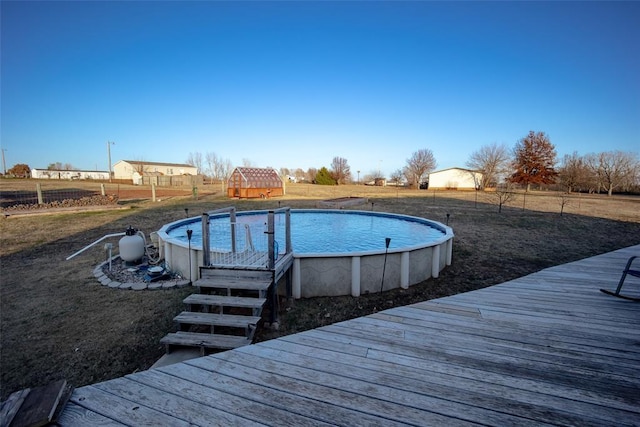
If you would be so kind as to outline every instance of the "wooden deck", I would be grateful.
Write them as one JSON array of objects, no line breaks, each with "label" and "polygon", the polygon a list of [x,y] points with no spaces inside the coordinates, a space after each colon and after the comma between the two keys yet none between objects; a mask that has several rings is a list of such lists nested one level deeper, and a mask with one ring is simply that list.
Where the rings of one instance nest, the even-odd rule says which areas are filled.
[{"label": "wooden deck", "polygon": [[[61,417],[60,425],[276,425],[353,425],[433,425],[437,426],[494,425],[542,425],[617,426],[640,425],[640,304],[599,293],[600,288],[614,289],[629,256],[640,253],[640,245],[549,269],[490,288],[385,311],[364,317],[301,333],[77,389]],[[640,279],[629,277],[624,290],[640,296]]]},{"label": "wooden deck", "polygon": [[269,260],[267,251],[245,251],[243,252],[211,252],[211,258],[210,265],[220,267],[248,267],[267,268]]}]

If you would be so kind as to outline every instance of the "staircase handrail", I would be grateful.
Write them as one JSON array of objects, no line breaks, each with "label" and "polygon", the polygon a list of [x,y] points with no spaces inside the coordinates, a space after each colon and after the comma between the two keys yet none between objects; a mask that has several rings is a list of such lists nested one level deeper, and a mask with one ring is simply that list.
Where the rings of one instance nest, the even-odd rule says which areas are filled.
[{"label": "staircase handrail", "polygon": [[283,207],[273,210],[269,210],[268,215],[267,227],[268,243],[268,257],[269,263],[268,267],[271,269],[275,269],[275,263],[278,254],[275,253],[275,214],[280,213],[285,213],[285,254],[288,254],[292,252],[291,237],[291,227],[290,223],[291,215],[291,207]]},{"label": "staircase handrail", "polygon": [[235,233],[236,229],[236,210],[234,206],[209,211],[202,214],[202,238],[203,260],[203,265],[207,266],[210,265],[210,235],[209,228],[211,216],[222,213],[229,213],[231,232],[231,250],[234,254],[236,251],[236,237]]}]

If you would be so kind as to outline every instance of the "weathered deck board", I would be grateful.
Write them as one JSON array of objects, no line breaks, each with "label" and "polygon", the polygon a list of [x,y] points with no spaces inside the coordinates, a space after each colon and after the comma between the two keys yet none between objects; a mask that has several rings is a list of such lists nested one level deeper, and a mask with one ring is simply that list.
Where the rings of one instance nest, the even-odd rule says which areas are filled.
[{"label": "weathered deck board", "polygon": [[[599,293],[600,288],[614,290],[628,257],[640,253],[640,245],[555,267],[485,289],[393,309],[309,331],[77,389],[59,424],[75,426],[90,419],[101,425],[187,424],[340,425],[577,425],[640,425],[640,304]],[[640,296],[640,279],[628,277],[624,293]]]},{"label": "weathered deck board", "polygon": [[[281,361],[301,368],[314,369],[321,375],[328,374],[338,374],[347,378],[366,379],[374,384],[383,383],[397,389],[432,396],[444,396],[448,399],[465,405],[482,406],[488,405],[510,415],[530,415],[535,412],[537,421],[585,424],[585,420],[593,420],[593,424],[600,424],[604,421],[614,422],[618,412],[603,410],[598,405],[572,402],[574,413],[566,412],[560,414],[550,410],[558,404],[557,398],[524,392],[519,401],[510,397],[510,388],[482,381],[472,381],[465,383],[465,389],[457,388],[455,377],[448,375],[439,375],[431,371],[421,371],[392,364],[385,363],[363,364],[362,360],[351,357],[346,359],[328,351],[321,357],[311,356],[304,352],[300,353],[290,347],[286,350],[245,347],[242,352],[255,354],[255,357],[267,358],[271,361]],[[597,410],[600,416],[596,418],[592,416]]]},{"label": "weathered deck board", "polygon": [[190,395],[186,394],[182,396],[168,393],[165,388],[157,388],[148,386],[125,377],[116,379],[105,383],[95,384],[96,388],[132,402],[141,402],[148,407],[173,419],[167,423],[174,425],[181,421],[185,421],[189,423],[198,425],[243,426],[258,426],[263,424],[257,423],[236,414],[232,411],[227,411],[194,401]]},{"label": "weathered deck board", "polygon": [[[319,424],[318,420],[291,413],[284,409],[265,404],[246,398],[246,391],[242,392],[238,395],[233,395],[227,381],[226,386],[218,389],[196,382],[189,381],[184,369],[180,371],[186,378],[176,375],[175,370],[170,370],[173,375],[157,369],[152,369],[128,378],[143,384],[161,390],[165,390],[175,395],[176,391],[189,389],[189,399],[220,410],[230,410],[247,418],[254,422],[259,422],[266,419],[279,421],[280,425],[315,426]],[[195,375],[203,376],[201,371]],[[220,387],[217,380],[216,384]]]},{"label": "weathered deck board", "polygon": [[88,409],[77,405],[69,401],[65,407],[64,411],[58,420],[58,424],[71,427],[81,427],[92,426],[96,427],[125,426],[126,424],[118,422],[111,418],[108,418]]},{"label": "weathered deck board", "polygon": [[[318,377],[292,376],[287,375],[287,371],[295,370],[295,367],[287,365],[285,370],[281,371],[271,369],[265,364],[249,366],[241,361],[242,352],[235,355],[239,359],[227,361],[223,359],[225,353],[221,353],[215,357],[195,359],[186,363],[196,366],[284,392],[299,394],[313,400],[327,403],[335,407],[357,411],[361,411],[378,417],[381,421],[407,422],[416,425],[423,423],[434,425],[467,425],[461,419],[442,415],[418,408],[413,405],[405,405],[394,401],[386,387],[382,386],[381,396],[369,396],[379,387],[370,387],[365,393],[354,391],[351,380],[337,376],[329,378],[327,382]],[[333,422],[340,419],[334,415],[329,415]]]},{"label": "weathered deck board", "polygon": [[[567,416],[553,411],[552,408],[563,407],[563,412],[591,417],[597,412],[602,420],[618,416],[618,411],[595,403],[583,402],[573,399],[574,393],[567,396],[556,396],[549,394],[547,386],[514,378],[510,379],[502,376],[494,378],[491,373],[477,372],[467,369],[460,371],[448,364],[427,364],[421,360],[416,363],[412,360],[395,354],[387,354],[391,360],[387,361],[384,356],[380,357],[373,350],[366,359],[355,356],[314,347],[313,357],[322,361],[345,364],[351,369],[359,370],[364,366],[379,373],[395,375],[410,383],[415,381],[422,382],[436,390],[444,390],[448,387],[460,388],[457,384],[464,384],[464,392],[461,398],[466,399],[465,394],[491,396],[491,405],[509,403],[502,409],[514,414],[527,409],[527,405],[547,406],[554,417]],[[273,352],[265,352],[262,356],[285,358],[292,363],[303,363],[308,366],[309,346],[283,341],[277,342],[273,341],[265,344]]]},{"label": "weathered deck board", "polygon": [[[260,403],[295,415],[299,415],[315,421],[315,425],[322,425],[322,423],[338,419],[345,425],[359,425],[363,423],[371,425],[380,422],[380,418],[371,416],[357,411],[336,406],[298,394],[295,390],[281,391],[276,388],[259,384],[252,380],[246,381],[239,375],[227,375],[218,371],[214,372],[184,363],[160,368],[161,371],[212,389],[214,395],[220,391],[234,395],[243,400]],[[279,423],[280,419],[276,417],[270,417],[267,411],[264,416],[266,423],[272,425],[284,425]],[[386,425],[403,425],[389,421]],[[226,401],[233,405],[234,401]]]}]

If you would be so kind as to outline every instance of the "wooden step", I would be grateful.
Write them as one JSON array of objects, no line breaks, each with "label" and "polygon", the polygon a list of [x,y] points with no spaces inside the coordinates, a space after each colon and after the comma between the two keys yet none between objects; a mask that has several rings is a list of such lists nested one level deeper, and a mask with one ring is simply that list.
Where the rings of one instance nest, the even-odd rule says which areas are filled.
[{"label": "wooden step", "polygon": [[273,277],[273,272],[269,270],[259,269],[253,269],[245,267],[241,268],[228,268],[210,267],[200,266],[200,277],[203,278],[230,277],[259,280],[271,280]]},{"label": "wooden step", "polygon": [[203,288],[228,289],[258,291],[266,291],[271,284],[271,280],[260,280],[248,278],[218,276],[220,277],[212,277],[202,278],[196,281],[193,285]]},{"label": "wooden step", "polygon": [[256,325],[262,318],[255,316],[232,315],[224,314],[205,313],[195,312],[188,312],[184,311],[174,318],[175,321],[182,324],[221,326],[225,326],[241,328],[246,328],[251,325]]},{"label": "wooden step", "polygon": [[251,344],[251,339],[240,336],[224,335],[203,333],[185,332],[180,331],[175,333],[171,333],[162,338],[160,342],[165,345],[168,353],[170,352],[172,346],[199,347],[204,355],[204,349],[233,349]]},{"label": "wooden step", "polygon": [[226,307],[237,307],[257,309],[262,309],[262,308],[266,302],[266,298],[236,297],[232,297],[215,295],[193,294],[183,300],[184,304],[195,305],[202,305]]}]

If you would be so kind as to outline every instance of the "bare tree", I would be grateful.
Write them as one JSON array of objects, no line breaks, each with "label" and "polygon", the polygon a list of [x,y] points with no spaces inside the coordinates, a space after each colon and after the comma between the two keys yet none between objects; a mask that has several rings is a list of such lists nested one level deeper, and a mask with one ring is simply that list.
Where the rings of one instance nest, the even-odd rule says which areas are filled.
[{"label": "bare tree", "polygon": [[135,172],[137,172],[141,175],[144,175],[150,172],[151,172],[150,166],[146,165],[145,161],[143,157],[137,157],[136,160],[135,160],[130,163],[132,166]]},{"label": "bare tree", "polygon": [[390,177],[391,178],[391,182],[394,182],[397,187],[402,180],[403,180],[404,174],[403,170],[402,169],[398,169],[392,173]]},{"label": "bare tree", "polygon": [[563,216],[564,208],[568,205],[569,205],[571,200],[570,198],[570,194],[568,193],[563,192],[559,192],[557,196],[559,205],[560,205],[560,216]]},{"label": "bare tree", "polygon": [[374,184],[376,181],[376,179],[382,178],[382,173],[378,170],[372,170],[363,175],[361,182],[365,184],[366,185],[370,184]]},{"label": "bare tree", "polygon": [[54,162],[56,163],[51,163],[48,165],[47,170],[62,170],[63,167],[61,162]]},{"label": "bare tree", "polygon": [[548,184],[553,183],[557,174],[554,168],[556,160],[556,151],[548,136],[543,132],[538,132],[530,131],[527,137],[520,139],[514,148],[514,157],[513,166],[515,170],[511,177],[511,182],[526,185],[526,191],[530,191],[530,184]]},{"label": "bare tree", "polygon": [[286,177],[291,176],[291,172],[289,168],[283,167],[282,166],[279,170],[279,173],[280,177]]},{"label": "bare tree", "polygon": [[506,144],[501,144],[494,143],[482,146],[479,150],[473,152],[466,163],[467,167],[482,174],[479,180],[479,189],[484,189],[492,186],[496,186],[500,175],[505,173],[510,161],[510,156],[509,149]]},{"label": "bare tree", "polygon": [[249,159],[247,158],[243,158],[242,161],[243,166],[246,167],[255,167],[254,163]]},{"label": "bare tree", "polygon": [[307,182],[314,182],[316,178],[317,172],[318,174],[318,169],[316,168],[311,167],[307,169],[306,176],[305,178]]},{"label": "bare tree", "polygon": [[208,152],[205,157],[205,161],[207,166],[207,172],[211,178],[216,180],[223,181],[227,179],[231,173],[233,168],[231,161],[228,159],[224,159],[213,152]]},{"label": "bare tree", "polygon": [[66,170],[64,171],[78,170],[78,168],[74,167],[72,164],[68,163],[63,164],[60,162],[56,162],[48,165],[47,170]]},{"label": "bare tree", "polygon": [[567,193],[571,193],[573,191],[582,187],[588,187],[589,183],[589,168],[584,158],[578,155],[578,153],[574,151],[572,154],[564,156],[558,171],[558,177],[561,185],[566,188]]},{"label": "bare tree", "polygon": [[210,178],[212,184],[215,179],[220,179],[216,175],[217,170],[220,160],[215,152],[207,152],[205,155],[206,173]]},{"label": "bare tree", "polygon": [[492,203],[498,206],[498,212],[501,213],[502,207],[507,203],[516,199],[517,194],[514,190],[511,182],[505,182],[507,183],[497,185],[495,191],[487,193]]},{"label": "bare tree", "polygon": [[202,153],[198,152],[192,153],[190,152],[187,159],[186,163],[197,168],[197,173],[202,174],[203,172],[204,174]]},{"label": "bare tree", "polygon": [[306,174],[303,169],[299,168],[297,168],[294,173],[295,178],[298,182],[307,180],[306,179]]},{"label": "bare tree", "polygon": [[404,173],[411,185],[418,185],[428,173],[435,169],[437,163],[431,149],[422,149],[413,153],[411,157],[407,161]]},{"label": "bare tree", "polygon": [[333,178],[337,184],[344,184],[349,181],[350,181],[351,177],[350,167],[347,162],[347,159],[337,156],[333,158],[331,166],[331,174]]},{"label": "bare tree", "polygon": [[628,185],[635,180],[638,168],[637,154],[619,151],[610,151],[597,154],[592,154],[587,156],[586,161],[593,174],[597,176],[599,185],[611,196],[614,189]]}]

